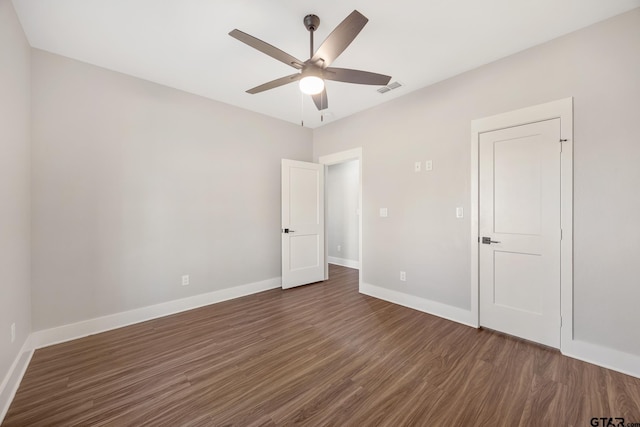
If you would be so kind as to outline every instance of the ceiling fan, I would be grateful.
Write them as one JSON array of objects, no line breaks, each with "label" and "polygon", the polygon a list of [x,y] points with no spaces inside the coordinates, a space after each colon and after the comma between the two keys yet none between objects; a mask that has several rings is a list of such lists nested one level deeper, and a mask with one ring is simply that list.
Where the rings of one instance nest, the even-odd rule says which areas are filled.
[{"label": "ceiling fan", "polygon": [[263,84],[246,91],[247,93],[254,94],[285,85],[292,82],[299,81],[301,91],[312,96],[314,102],[318,110],[325,110],[328,106],[328,102],[324,80],[371,85],[387,85],[391,79],[390,76],[359,70],[329,67],[334,61],[351,43],[367,23],[368,19],[355,9],[351,14],[344,19],[333,31],[314,53],[314,31],[318,28],[320,21],[319,17],[312,14],[305,16],[303,22],[310,34],[310,59],[302,61],[263,41],[236,29],[232,30],[229,35],[246,44],[300,71],[299,72]]}]

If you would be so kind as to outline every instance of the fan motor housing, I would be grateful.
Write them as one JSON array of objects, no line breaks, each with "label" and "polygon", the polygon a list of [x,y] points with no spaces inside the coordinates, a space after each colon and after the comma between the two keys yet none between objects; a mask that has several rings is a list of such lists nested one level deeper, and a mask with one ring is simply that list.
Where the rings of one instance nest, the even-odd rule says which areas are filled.
[{"label": "fan motor housing", "polygon": [[303,21],[305,26],[308,31],[312,32],[316,30],[319,26],[320,22],[320,18],[317,15],[311,14],[305,16]]}]

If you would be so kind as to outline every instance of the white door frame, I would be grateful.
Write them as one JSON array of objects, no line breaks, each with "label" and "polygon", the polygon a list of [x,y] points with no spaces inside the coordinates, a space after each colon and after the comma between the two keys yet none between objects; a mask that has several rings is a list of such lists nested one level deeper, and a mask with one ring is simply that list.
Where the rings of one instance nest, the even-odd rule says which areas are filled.
[{"label": "white door frame", "polygon": [[[362,284],[363,270],[362,243],[362,172],[363,168],[362,161],[362,147],[352,149],[326,155],[318,158],[318,164],[325,164],[325,181],[326,179],[328,166],[337,164],[352,160],[359,160],[359,184],[358,207],[358,228],[359,234],[358,238],[359,252],[359,284]],[[329,279],[328,274],[328,232],[325,222],[325,280]],[[327,193],[325,190],[325,219],[327,216]]]},{"label": "white door frame", "polygon": [[560,117],[560,136],[562,140],[561,167],[561,199],[560,203],[561,213],[560,217],[562,234],[560,254],[561,258],[560,297],[561,324],[560,349],[563,353],[568,348],[573,338],[573,97],[555,101],[472,121],[471,126],[471,201],[470,205],[471,237],[470,245],[471,251],[471,317],[475,327],[480,327],[479,312],[479,172],[479,138],[482,133],[531,123]]}]

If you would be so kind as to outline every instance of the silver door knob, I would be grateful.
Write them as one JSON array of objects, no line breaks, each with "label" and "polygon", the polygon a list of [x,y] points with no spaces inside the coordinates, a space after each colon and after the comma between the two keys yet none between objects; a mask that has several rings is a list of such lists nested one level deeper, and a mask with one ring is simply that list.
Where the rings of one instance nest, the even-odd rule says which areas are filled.
[{"label": "silver door knob", "polygon": [[483,244],[500,243],[500,241],[495,241],[490,239],[492,238],[489,237],[482,237],[482,242]]}]

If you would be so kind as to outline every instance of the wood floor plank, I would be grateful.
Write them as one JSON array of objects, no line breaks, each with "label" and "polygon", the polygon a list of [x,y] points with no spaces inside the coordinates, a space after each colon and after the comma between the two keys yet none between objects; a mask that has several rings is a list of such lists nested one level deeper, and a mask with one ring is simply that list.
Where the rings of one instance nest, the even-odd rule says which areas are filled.
[{"label": "wood floor plank", "polygon": [[557,351],[489,330],[478,330],[358,293],[358,270],[331,265],[329,281],[288,290],[272,290],[98,334],[36,351],[2,426],[254,426],[270,427],[290,425],[321,426],[541,426],[588,426],[592,417],[624,417],[627,423],[640,423],[640,380],[563,356]]}]

